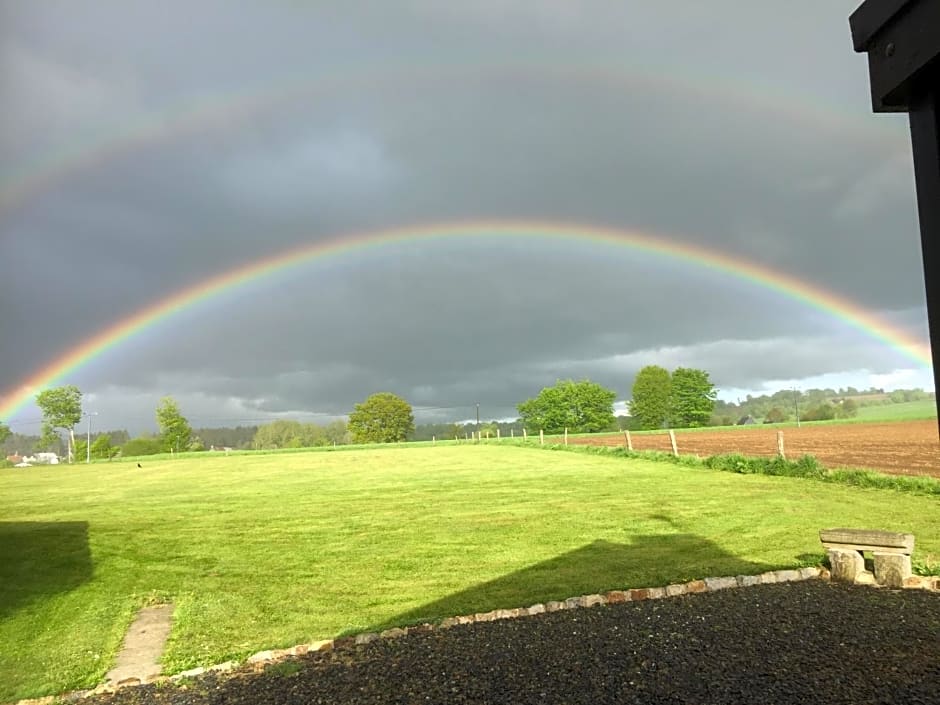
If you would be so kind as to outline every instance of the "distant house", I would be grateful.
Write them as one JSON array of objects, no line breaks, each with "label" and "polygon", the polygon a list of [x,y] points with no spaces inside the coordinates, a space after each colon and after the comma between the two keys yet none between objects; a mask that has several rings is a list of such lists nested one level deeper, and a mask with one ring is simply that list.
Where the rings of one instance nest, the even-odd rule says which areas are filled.
[{"label": "distant house", "polygon": [[15,465],[19,463],[23,462],[23,457],[16,453],[6,456],[6,460],[14,464]]},{"label": "distant house", "polygon": [[39,452],[32,456],[24,456],[21,458],[21,462],[31,464],[50,464],[52,465],[59,464],[59,459],[57,454],[53,452]]},{"label": "distant house", "polygon": [[757,423],[754,417],[750,415],[747,415],[742,417],[737,421],[737,425],[751,425]]}]

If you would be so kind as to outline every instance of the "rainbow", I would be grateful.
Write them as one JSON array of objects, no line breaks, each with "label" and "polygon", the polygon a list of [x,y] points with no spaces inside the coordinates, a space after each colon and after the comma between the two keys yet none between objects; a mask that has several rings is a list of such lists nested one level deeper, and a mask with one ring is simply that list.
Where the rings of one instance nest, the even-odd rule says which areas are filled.
[{"label": "rainbow", "polygon": [[10,420],[43,388],[63,382],[70,374],[129,339],[182,311],[229,290],[320,260],[344,256],[374,248],[429,241],[493,238],[580,243],[587,242],[662,257],[730,275],[777,293],[827,314],[898,351],[919,365],[929,367],[932,361],[929,347],[849,300],[792,276],[744,259],[684,242],[666,239],[646,233],[590,225],[564,224],[530,221],[477,221],[396,228],[351,234],[290,249],[219,274],[173,294],[102,330],[35,372],[15,388],[0,398],[0,419]]},{"label": "rainbow", "polygon": [[694,95],[721,103],[730,111],[749,110],[772,115],[775,121],[787,122],[815,131],[825,129],[844,137],[851,134],[888,154],[907,154],[909,141],[897,124],[875,118],[866,110],[852,111],[823,103],[815,96],[789,94],[771,86],[718,76],[664,71],[661,67],[644,66],[620,67],[613,58],[610,63],[557,64],[545,59],[488,64],[477,62],[443,64],[432,67],[408,65],[340,69],[323,76],[290,77],[242,91],[202,95],[153,112],[130,117],[83,138],[58,145],[33,160],[20,164],[6,165],[5,174],[0,174],[0,219],[26,205],[64,183],[148,149],[207,133],[218,135],[282,112],[295,111],[304,101],[325,100],[338,91],[356,90],[369,92],[391,85],[426,88],[436,83],[446,86],[479,81],[523,85],[543,82],[602,87],[614,94],[661,94]]}]

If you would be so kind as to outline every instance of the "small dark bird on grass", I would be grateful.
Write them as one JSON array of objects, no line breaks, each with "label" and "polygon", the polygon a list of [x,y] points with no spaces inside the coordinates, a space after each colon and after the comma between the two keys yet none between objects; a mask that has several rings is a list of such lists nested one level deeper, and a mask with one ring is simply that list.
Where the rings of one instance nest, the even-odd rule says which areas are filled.
[{"label": "small dark bird on grass", "polygon": [[137,466],[138,468],[142,468],[141,464],[138,461]]}]

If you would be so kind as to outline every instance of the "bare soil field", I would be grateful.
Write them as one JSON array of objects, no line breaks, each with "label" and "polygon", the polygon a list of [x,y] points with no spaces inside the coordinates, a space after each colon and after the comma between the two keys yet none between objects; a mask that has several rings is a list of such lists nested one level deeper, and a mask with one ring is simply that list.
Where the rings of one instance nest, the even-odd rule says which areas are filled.
[{"label": "bare soil field", "polygon": [[[832,468],[846,467],[872,469],[894,474],[940,476],[940,444],[936,419],[911,421],[802,426],[783,429],[786,455],[792,459],[808,454],[816,457],[824,466]],[[756,426],[730,430],[676,432],[679,454],[695,454],[701,456],[735,453],[751,456],[776,456],[778,429]],[[653,434],[631,434],[634,450],[655,450],[672,452],[668,435],[664,432]],[[623,446],[625,442],[623,433],[571,438],[570,443],[610,446]]]}]

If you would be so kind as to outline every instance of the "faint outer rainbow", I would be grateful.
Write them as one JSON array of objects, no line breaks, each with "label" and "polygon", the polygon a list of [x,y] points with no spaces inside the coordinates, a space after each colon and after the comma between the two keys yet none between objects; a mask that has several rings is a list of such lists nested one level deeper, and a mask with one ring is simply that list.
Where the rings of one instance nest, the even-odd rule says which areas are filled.
[{"label": "faint outer rainbow", "polygon": [[776,122],[791,122],[817,131],[826,129],[844,136],[853,134],[870,145],[876,140],[888,152],[909,150],[909,139],[888,122],[874,118],[866,111],[853,112],[821,102],[818,97],[785,93],[778,87],[742,81],[738,78],[695,73],[685,69],[672,72],[660,66],[620,66],[612,58],[609,64],[558,63],[556,58],[498,63],[470,62],[430,66],[409,64],[341,67],[324,75],[304,74],[229,93],[208,93],[154,111],[131,116],[82,139],[63,144],[23,164],[6,164],[0,175],[0,218],[81,175],[141,152],[191,136],[210,134],[215,136],[282,113],[295,113],[305,100],[325,99],[341,90],[373,91],[391,84],[404,88],[419,86],[424,91],[435,82],[450,87],[479,81],[528,85],[538,82],[559,82],[566,85],[603,86],[612,93],[695,95],[717,101],[728,110],[758,110],[773,117]]},{"label": "faint outer rainbow", "polygon": [[823,312],[890,346],[921,366],[931,366],[929,347],[849,300],[792,276],[735,256],[683,242],[673,241],[647,233],[587,225],[524,221],[476,221],[405,227],[352,234],[294,248],[222,273],[171,295],[114,324],[78,345],[33,374],[0,399],[0,419],[9,420],[42,388],[64,382],[69,374],[138,333],[182,311],[218,294],[313,261],[346,255],[368,249],[415,242],[489,238],[503,238],[564,241],[569,243],[588,242],[605,246],[628,248],[634,251],[688,263],[710,270],[727,273]]}]

